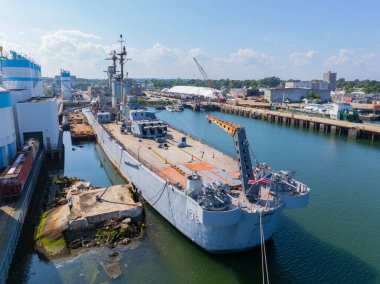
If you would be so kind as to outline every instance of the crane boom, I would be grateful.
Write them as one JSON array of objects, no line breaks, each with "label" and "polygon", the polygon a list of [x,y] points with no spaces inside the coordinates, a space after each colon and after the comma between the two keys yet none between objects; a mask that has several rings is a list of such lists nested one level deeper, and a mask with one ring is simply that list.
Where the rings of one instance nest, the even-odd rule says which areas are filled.
[{"label": "crane boom", "polygon": [[243,193],[246,194],[250,187],[249,180],[253,179],[252,163],[249,151],[249,146],[244,127],[238,124],[234,123],[208,115],[207,118],[209,123],[213,122],[225,131],[231,136],[233,137],[235,150],[236,152],[239,164],[239,169],[241,177]]},{"label": "crane boom", "polygon": [[208,118],[208,122],[210,123],[212,122],[216,124],[229,134],[229,135],[234,136],[237,130],[243,128],[241,125],[224,120],[220,119],[210,115],[208,115],[207,118]]},{"label": "crane boom", "polygon": [[219,96],[218,94],[214,89],[212,82],[209,78],[205,70],[204,69],[196,59],[197,58],[193,57],[194,61],[195,61],[196,65],[203,77],[206,82],[207,80],[207,82],[209,86],[212,90],[213,94],[217,99],[219,102],[226,103],[226,99]]}]

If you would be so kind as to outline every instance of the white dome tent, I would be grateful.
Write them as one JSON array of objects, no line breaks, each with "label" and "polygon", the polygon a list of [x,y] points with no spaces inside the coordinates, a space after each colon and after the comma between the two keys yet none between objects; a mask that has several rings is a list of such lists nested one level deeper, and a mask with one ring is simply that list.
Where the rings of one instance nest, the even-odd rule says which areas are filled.
[{"label": "white dome tent", "polygon": [[222,96],[222,94],[219,90],[210,88],[208,87],[186,86],[175,86],[166,91],[167,93],[184,94],[194,96],[198,96],[206,98],[216,99],[214,93],[216,93],[220,96]]}]

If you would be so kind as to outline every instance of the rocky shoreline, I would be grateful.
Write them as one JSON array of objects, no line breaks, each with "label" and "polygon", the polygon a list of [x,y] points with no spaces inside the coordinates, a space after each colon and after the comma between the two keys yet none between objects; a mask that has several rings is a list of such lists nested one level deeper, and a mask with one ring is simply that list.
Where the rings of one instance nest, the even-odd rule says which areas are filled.
[{"label": "rocky shoreline", "polygon": [[111,219],[99,225],[95,228],[81,231],[71,230],[67,230],[64,234],[68,249],[71,251],[81,248],[87,248],[104,246],[111,248],[122,245],[128,245],[132,241],[144,238],[145,232],[145,224],[140,221],[134,221],[129,218],[123,219]]},{"label": "rocky shoreline", "polygon": [[35,233],[36,247],[37,251],[49,258],[55,258],[70,254],[75,255],[80,253],[84,250],[97,247],[104,247],[113,248],[121,246],[128,246],[144,238],[145,232],[145,215],[141,203],[134,201],[130,185],[122,185],[103,188],[93,188],[90,184],[75,178],[70,178],[64,177],[57,180],[55,183],[59,188],[54,201],[49,204],[49,209],[41,215],[40,223]]}]

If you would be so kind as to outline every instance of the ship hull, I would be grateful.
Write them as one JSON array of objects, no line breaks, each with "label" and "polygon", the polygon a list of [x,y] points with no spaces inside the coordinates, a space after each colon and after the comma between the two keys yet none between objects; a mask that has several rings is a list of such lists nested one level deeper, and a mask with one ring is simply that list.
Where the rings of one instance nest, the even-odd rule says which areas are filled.
[{"label": "ship hull", "polygon": [[[138,189],[146,201],[170,223],[192,241],[206,250],[213,253],[226,253],[246,250],[257,246],[261,244],[260,233],[260,213],[237,207],[233,209],[219,212],[204,210],[195,200],[190,197],[182,190],[169,183],[158,175],[127,152],[96,120],[91,112],[85,112],[89,122],[93,127],[97,135],[97,139],[104,152],[115,168],[117,168],[121,175],[132,182]],[[282,207],[279,207],[262,212],[261,220],[264,230],[264,235],[265,241],[269,239],[277,228],[280,218]]]}]

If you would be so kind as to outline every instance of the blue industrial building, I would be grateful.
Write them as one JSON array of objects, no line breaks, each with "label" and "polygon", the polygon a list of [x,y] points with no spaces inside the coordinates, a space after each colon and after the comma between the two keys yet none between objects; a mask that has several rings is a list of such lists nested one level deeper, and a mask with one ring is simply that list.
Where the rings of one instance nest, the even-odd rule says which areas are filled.
[{"label": "blue industrial building", "polygon": [[16,153],[16,134],[12,108],[11,103],[10,91],[0,87],[0,130],[1,128],[0,135],[0,169],[1,169],[9,165],[9,164],[13,159]]}]

